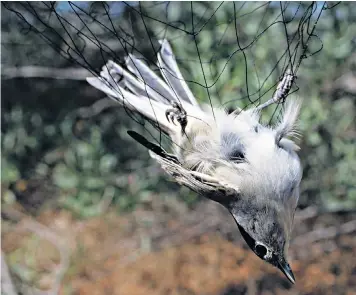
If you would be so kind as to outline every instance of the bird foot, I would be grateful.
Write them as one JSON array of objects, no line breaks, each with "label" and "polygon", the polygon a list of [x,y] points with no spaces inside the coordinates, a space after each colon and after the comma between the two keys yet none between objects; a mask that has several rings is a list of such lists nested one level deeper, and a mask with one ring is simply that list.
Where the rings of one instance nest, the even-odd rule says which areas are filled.
[{"label": "bird foot", "polygon": [[182,106],[175,102],[172,102],[172,108],[166,110],[165,114],[168,122],[172,123],[175,125],[176,125],[175,121],[176,121],[180,124],[182,129],[182,133],[185,133],[185,129],[187,125],[187,114],[185,110],[184,110]]}]

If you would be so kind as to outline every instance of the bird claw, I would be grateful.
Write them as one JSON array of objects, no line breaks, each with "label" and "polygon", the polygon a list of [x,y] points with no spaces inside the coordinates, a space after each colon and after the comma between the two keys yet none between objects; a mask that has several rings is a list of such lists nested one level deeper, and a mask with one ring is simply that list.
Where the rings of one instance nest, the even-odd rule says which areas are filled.
[{"label": "bird claw", "polygon": [[186,112],[183,108],[182,106],[175,102],[172,102],[172,108],[167,109],[165,113],[166,118],[169,123],[174,123],[172,124],[176,125],[175,121],[176,121],[180,124],[182,129],[182,133],[186,132],[185,131],[185,127],[187,126],[187,116]]},{"label": "bird claw", "polygon": [[166,116],[166,118],[169,123],[173,123],[175,126],[176,124],[174,120],[174,113],[173,115],[172,109],[168,109],[165,114]]}]

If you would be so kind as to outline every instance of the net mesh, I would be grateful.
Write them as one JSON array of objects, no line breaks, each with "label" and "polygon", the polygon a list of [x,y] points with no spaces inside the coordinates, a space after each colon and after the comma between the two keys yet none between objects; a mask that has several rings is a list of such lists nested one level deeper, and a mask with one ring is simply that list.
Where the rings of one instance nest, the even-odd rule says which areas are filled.
[{"label": "net mesh", "polygon": [[[87,70],[89,75],[98,75],[102,66],[109,60],[113,60],[125,68],[125,59],[129,54],[133,54],[141,59],[159,74],[156,57],[160,49],[159,40],[167,39],[173,48],[179,66],[188,85],[199,102],[215,107],[228,108],[258,106],[269,101],[275,93],[277,85],[287,73],[291,73],[294,83],[289,94],[298,90],[297,75],[305,59],[311,58],[321,50],[323,45],[317,34],[317,24],[324,11],[333,7],[330,3],[320,2],[92,2],[20,2],[18,3],[3,3],[3,8],[11,12],[13,17],[18,19],[21,34],[35,36],[40,50],[45,46],[49,46],[58,53],[58,59],[54,61],[52,55],[41,54],[41,64],[49,64],[64,68],[70,64]],[[285,98],[265,113],[265,118],[271,122],[277,117]],[[127,110],[128,114],[139,124],[144,125],[146,121]]]}]

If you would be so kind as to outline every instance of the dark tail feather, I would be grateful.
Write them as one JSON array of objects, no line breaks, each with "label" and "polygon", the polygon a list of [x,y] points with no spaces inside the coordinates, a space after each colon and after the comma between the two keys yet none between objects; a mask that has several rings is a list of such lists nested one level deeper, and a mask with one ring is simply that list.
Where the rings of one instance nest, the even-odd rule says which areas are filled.
[{"label": "dark tail feather", "polygon": [[162,148],[158,145],[148,141],[146,138],[134,131],[130,130],[126,132],[129,134],[127,135],[129,135],[138,142],[142,145],[161,157],[169,160],[175,162],[173,163],[179,164],[179,160],[173,155],[168,153]]}]

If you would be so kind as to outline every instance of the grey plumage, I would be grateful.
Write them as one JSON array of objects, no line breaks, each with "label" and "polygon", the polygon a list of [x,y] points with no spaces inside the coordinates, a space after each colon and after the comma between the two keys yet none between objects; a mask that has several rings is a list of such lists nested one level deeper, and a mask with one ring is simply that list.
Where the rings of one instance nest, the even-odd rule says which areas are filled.
[{"label": "grey plumage", "polygon": [[[299,197],[299,186],[302,175],[301,165],[296,152],[299,148],[292,139],[296,134],[296,124],[301,104],[299,100],[290,100],[280,122],[275,126],[265,126],[260,123],[260,108],[252,108],[245,111],[238,110],[230,114],[221,109],[213,109],[214,114],[202,110],[183,78],[168,41],[163,40],[158,55],[158,64],[164,81],[140,60],[133,55],[129,55],[126,60],[127,71],[111,60],[103,67],[100,77],[86,78],[89,83],[104,92],[111,98],[150,119],[158,122],[161,129],[169,135],[174,143],[172,147],[173,156],[131,130],[130,135],[150,150],[150,154],[176,181],[209,198],[220,203],[228,209],[234,218],[244,238],[253,251],[262,259],[280,268],[290,281],[295,281],[286,259],[289,242],[293,224],[294,213]],[[186,125],[184,129],[178,124],[173,124],[166,119],[166,111],[171,108],[172,102],[181,106],[186,112]]]}]

